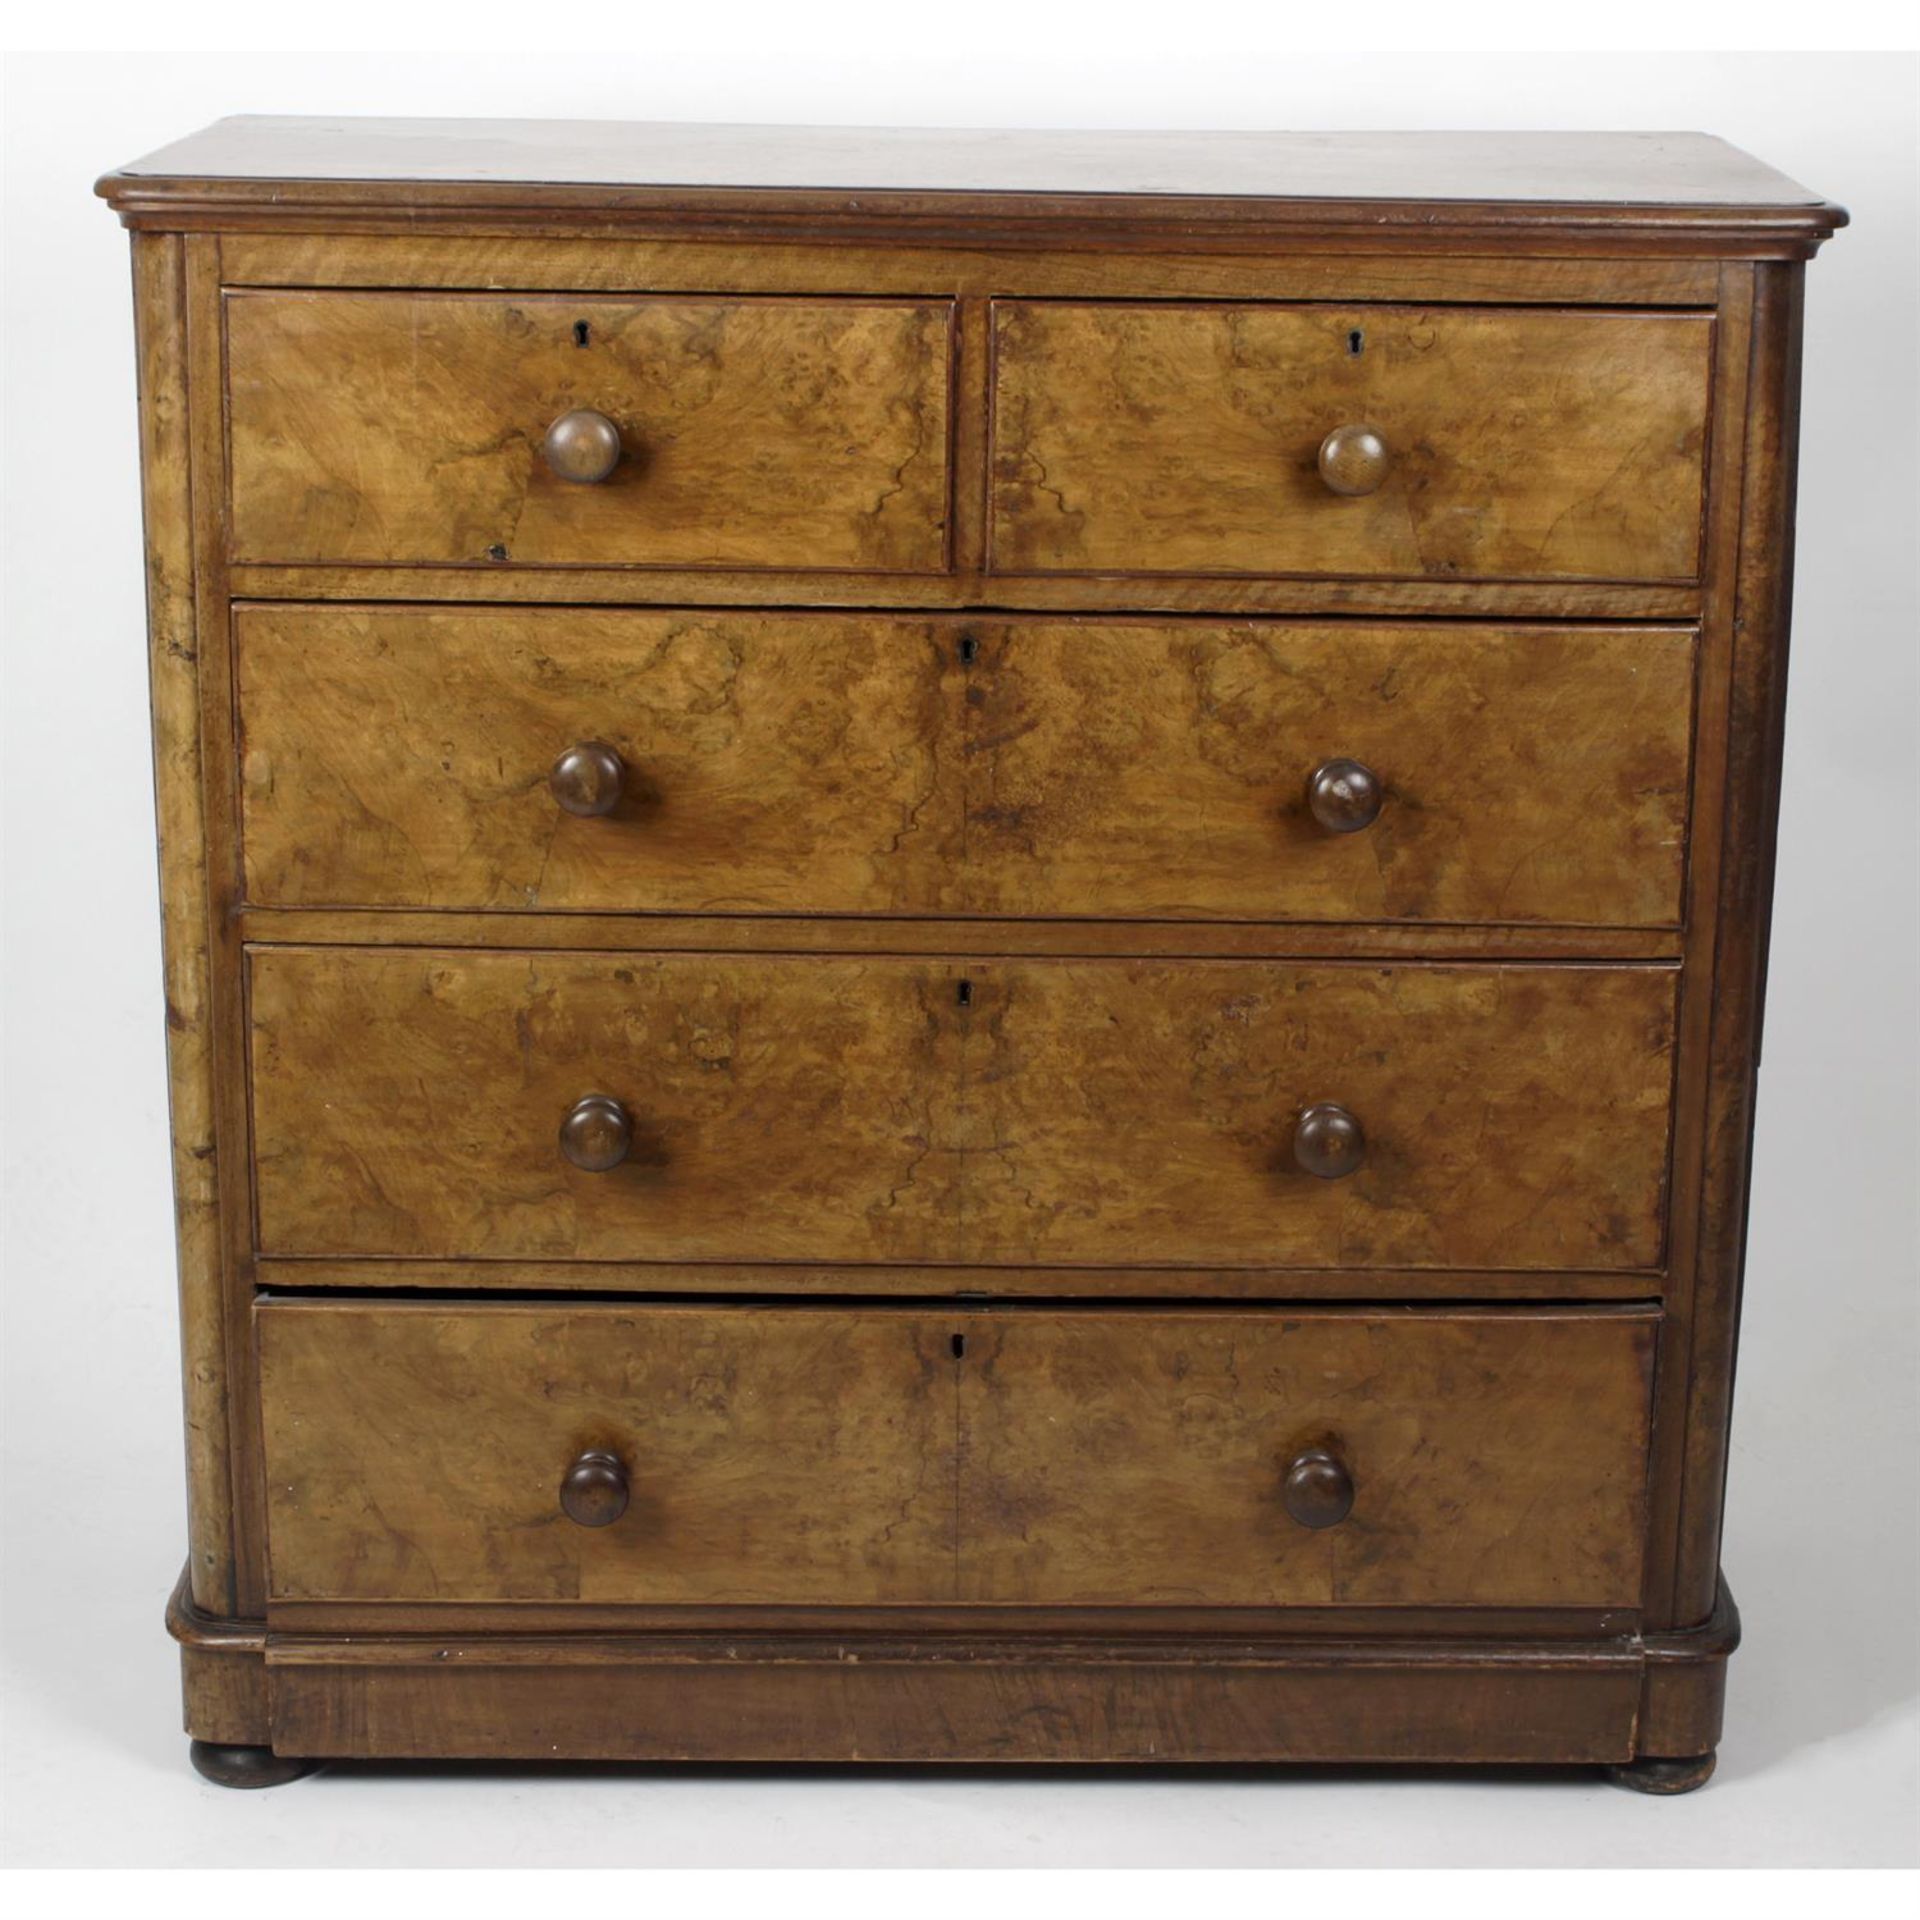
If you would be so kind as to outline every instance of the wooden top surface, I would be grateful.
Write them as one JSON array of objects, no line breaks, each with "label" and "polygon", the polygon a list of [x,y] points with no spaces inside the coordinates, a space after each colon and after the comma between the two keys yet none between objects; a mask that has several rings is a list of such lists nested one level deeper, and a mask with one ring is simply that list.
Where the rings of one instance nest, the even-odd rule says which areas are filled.
[{"label": "wooden top surface", "polygon": [[834,231],[969,240],[1015,229],[1049,240],[1077,232],[1271,240],[1298,234],[1418,234],[1427,242],[1599,228],[1618,240],[1705,241],[1721,251],[1807,252],[1846,218],[1806,189],[1718,138],[1698,133],[1432,133],[1122,132],[779,127],[610,122],[237,116],[222,121],[103,178],[98,187],[131,225],[215,228],[231,226],[508,224],[596,215],[602,224],[697,223],[763,232],[831,222]]},{"label": "wooden top surface", "polygon": [[1721,139],[1698,133],[1476,133],[1089,132],[716,125],[630,122],[240,116],[223,120],[120,170],[142,178],[613,186],[945,193],[1551,203],[1576,205],[1767,207],[1818,205],[1819,197]]}]

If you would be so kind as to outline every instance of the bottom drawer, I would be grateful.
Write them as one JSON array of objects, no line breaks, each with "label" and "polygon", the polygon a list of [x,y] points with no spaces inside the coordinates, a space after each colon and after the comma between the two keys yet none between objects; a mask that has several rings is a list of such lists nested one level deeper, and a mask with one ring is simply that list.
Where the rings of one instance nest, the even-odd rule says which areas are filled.
[{"label": "bottom drawer", "polygon": [[258,1310],[272,1600],[783,1606],[1637,1606],[1639,1597],[1649,1386],[1657,1315],[1650,1309],[968,1309],[413,1302],[266,1299]]}]

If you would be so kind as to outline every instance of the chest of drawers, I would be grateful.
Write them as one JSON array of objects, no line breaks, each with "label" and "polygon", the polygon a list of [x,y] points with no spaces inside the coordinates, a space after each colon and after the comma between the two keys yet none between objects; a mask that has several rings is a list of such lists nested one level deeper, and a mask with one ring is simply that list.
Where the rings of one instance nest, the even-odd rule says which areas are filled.
[{"label": "chest of drawers", "polygon": [[1023,136],[475,123],[228,121],[101,182],[133,234],[192,1538],[174,1607],[196,1763],[228,1784],[269,1784],[327,1757],[982,1761],[1485,1761],[1608,1764],[1634,1786],[1681,1791],[1711,1771],[1735,1619],[1718,1560],[1783,705],[1803,264],[1845,215],[1704,136]]}]

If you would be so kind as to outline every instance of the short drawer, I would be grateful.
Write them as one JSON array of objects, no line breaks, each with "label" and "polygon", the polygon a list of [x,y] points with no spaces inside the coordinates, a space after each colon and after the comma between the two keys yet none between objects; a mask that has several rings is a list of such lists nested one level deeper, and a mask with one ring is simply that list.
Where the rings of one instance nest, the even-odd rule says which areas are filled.
[{"label": "short drawer", "polygon": [[1665,927],[1681,917],[1695,640],[1689,629],[1038,618],[971,620],[832,613],[254,605],[235,613],[247,896],[262,905],[681,912],[1434,921]]},{"label": "short drawer", "polygon": [[793,1606],[931,1605],[1269,1608],[1284,1605],[1636,1607],[1639,1597],[1649,1387],[1656,1316],[1643,1310],[925,1310],[268,1300],[257,1311],[273,1601]]},{"label": "short drawer", "polygon": [[1004,572],[1163,573],[1686,582],[1698,576],[1712,322],[1705,314],[1515,310],[1464,307],[1147,305],[1002,302],[995,307],[991,564]]},{"label": "short drawer", "polygon": [[274,1256],[1214,1267],[1653,1269],[1662,1256],[1675,974],[1665,966],[1454,965],[568,953],[255,948],[249,965],[259,1249]]},{"label": "short drawer", "polygon": [[957,637],[922,622],[840,614],[251,605],[235,613],[245,867],[249,899],[263,904],[734,913],[928,912],[956,902],[961,890],[957,753],[942,756]]},{"label": "short drawer", "polygon": [[570,297],[466,294],[256,291],[226,297],[232,555],[239,562],[608,566],[938,571],[946,565],[950,305],[901,301]]},{"label": "short drawer", "polygon": [[954,1521],[951,1331],[907,1313],[273,1302],[257,1310],[272,1600],[563,1601],[664,1604],[858,1604],[945,1600],[953,1591]]},{"label": "short drawer", "polygon": [[998,1604],[1267,1606],[1310,1604],[1636,1607],[1639,1603],[1650,1382],[1657,1314],[1570,1309],[1427,1312],[1374,1308],[1346,1310],[1008,1313],[983,1319],[965,1338],[962,1503],[964,1597]]}]

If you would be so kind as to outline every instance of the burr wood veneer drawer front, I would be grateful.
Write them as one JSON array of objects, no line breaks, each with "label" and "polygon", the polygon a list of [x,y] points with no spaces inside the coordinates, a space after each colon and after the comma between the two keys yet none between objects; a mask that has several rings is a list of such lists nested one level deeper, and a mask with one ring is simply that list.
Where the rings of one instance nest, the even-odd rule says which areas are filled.
[{"label": "burr wood veneer drawer front", "polygon": [[1129,1266],[1651,1269],[1661,1261],[1675,974],[1668,967],[690,955],[262,948],[251,951],[249,998],[259,1245],[266,1255]]},{"label": "burr wood veneer drawer front", "polygon": [[258,1311],[273,1600],[793,1605],[1476,1605],[1634,1607],[1638,1602],[1653,1314],[1633,1310],[942,1311],[267,1300]]},{"label": "burr wood veneer drawer front", "polygon": [[1698,575],[1712,321],[1706,314],[1345,306],[1094,305],[1004,302],[996,306],[992,565],[1007,572],[1204,573],[1687,581]]},{"label": "burr wood veneer drawer front", "polygon": [[1695,636],[1687,629],[1096,619],[969,620],[835,613],[251,605],[236,612],[247,894],[264,905],[1491,922],[1670,927],[1680,918]]},{"label": "burr wood veneer drawer front", "polygon": [[947,564],[949,304],[845,299],[608,297],[276,291],[233,293],[225,299],[230,422],[232,555],[242,561],[292,563],[619,565],[936,572]]}]

